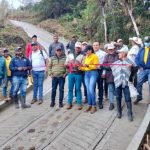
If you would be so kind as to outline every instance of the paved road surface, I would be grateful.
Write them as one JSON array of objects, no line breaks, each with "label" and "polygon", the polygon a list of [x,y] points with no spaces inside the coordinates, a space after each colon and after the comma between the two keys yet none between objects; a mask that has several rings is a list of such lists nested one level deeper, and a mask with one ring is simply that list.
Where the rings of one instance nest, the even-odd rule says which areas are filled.
[{"label": "paved road surface", "polygon": [[[120,120],[116,118],[116,110],[110,111],[108,109],[109,106],[107,101],[105,101],[103,110],[99,110],[93,115],[84,112],[86,105],[82,111],[78,111],[76,105],[74,105],[73,109],[69,111],[66,110],[66,105],[62,109],[58,109],[58,105],[54,108],[49,107],[50,102],[51,86],[51,80],[49,77],[44,83],[44,102],[41,106],[35,105],[37,104],[32,105],[32,108],[25,110],[16,110],[13,105],[10,106],[1,112],[0,113],[0,149],[11,150],[28,150],[34,148],[37,150],[102,150],[125,150],[132,138],[136,132],[145,114],[147,107],[146,100],[137,106],[133,106],[134,118],[134,122],[128,122],[126,114],[126,106],[123,107],[123,118]],[[52,35],[47,32],[29,24],[15,21],[14,24],[23,27],[30,37],[31,36],[36,33],[40,43],[47,48],[49,45],[49,43],[52,39]],[[27,101],[30,102],[32,98],[32,90],[27,96]],[[67,88],[67,82],[65,88],[65,96],[64,103],[66,104]],[[146,91],[147,87],[145,87],[145,97],[149,96]],[[58,104],[58,97],[57,102]]]}]

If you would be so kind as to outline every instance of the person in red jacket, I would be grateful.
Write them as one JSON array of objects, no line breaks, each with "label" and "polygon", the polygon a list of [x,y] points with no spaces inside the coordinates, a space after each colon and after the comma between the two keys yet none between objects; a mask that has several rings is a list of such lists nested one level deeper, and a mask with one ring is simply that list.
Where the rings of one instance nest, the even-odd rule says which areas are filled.
[{"label": "person in red jacket", "polygon": [[[29,58],[30,58],[30,56],[32,52],[32,48],[31,44],[32,42],[36,42],[37,44],[37,36],[35,35],[32,36],[32,41],[27,44],[26,49],[26,57]],[[41,47],[39,43],[38,45],[38,49],[41,49]]]}]

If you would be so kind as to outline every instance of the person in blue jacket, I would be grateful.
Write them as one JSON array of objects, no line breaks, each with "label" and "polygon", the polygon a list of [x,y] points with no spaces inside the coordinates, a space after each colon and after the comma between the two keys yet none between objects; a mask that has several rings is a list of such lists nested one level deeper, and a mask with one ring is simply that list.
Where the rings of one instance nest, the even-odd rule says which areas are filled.
[{"label": "person in blue jacket", "polygon": [[140,102],[143,98],[142,93],[142,87],[144,82],[148,81],[149,87],[149,94],[150,92],[150,36],[146,36],[148,37],[145,37],[144,42],[144,47],[143,47],[140,49],[135,61],[136,61],[137,67],[138,65],[139,71],[137,77],[137,90],[139,94],[137,97],[137,98],[134,102],[135,105],[139,103],[139,100]]},{"label": "person in blue jacket", "polygon": [[0,51],[0,86],[1,86],[3,82],[4,82],[7,77],[6,64],[4,57],[2,55],[2,51]]},{"label": "person in blue jacket", "polygon": [[14,88],[13,93],[13,99],[15,103],[16,109],[20,108],[19,107],[18,96],[18,92],[20,89],[20,99],[21,107],[24,108],[28,108],[31,106],[26,104],[26,95],[27,83],[27,79],[28,73],[32,67],[31,68],[31,64],[28,58],[26,58],[23,54],[22,49],[21,47],[17,47],[16,49],[15,47],[15,57],[11,60],[10,65],[10,69],[12,73],[13,83]]}]

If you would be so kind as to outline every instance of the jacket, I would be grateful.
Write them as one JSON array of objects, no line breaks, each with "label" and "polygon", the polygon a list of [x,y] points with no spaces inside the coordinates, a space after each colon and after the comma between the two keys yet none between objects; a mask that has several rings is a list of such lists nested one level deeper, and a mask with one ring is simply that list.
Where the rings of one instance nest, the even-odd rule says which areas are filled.
[{"label": "jacket", "polygon": [[49,74],[54,76],[55,77],[62,77],[65,73],[66,75],[66,67],[64,66],[66,59],[66,57],[64,55],[60,57],[57,57],[56,55],[50,58],[49,67],[50,65],[49,70]]},{"label": "jacket", "polygon": [[[118,56],[115,52],[115,54],[107,54],[104,59],[104,64],[114,63],[114,62],[118,60]],[[109,67],[103,67],[106,71],[106,82],[109,83],[113,83],[114,81],[114,79],[111,68]]]},{"label": "jacket", "polygon": [[97,68],[97,64],[99,63],[99,59],[97,55],[93,53],[94,54],[89,55],[91,56],[86,56],[84,62],[85,65],[86,63],[87,67],[81,67],[80,69],[84,71],[89,71],[98,69]]},{"label": "jacket", "polygon": [[[23,56],[20,60],[20,58],[15,56],[11,61],[10,64],[10,69],[12,73],[12,76],[20,76],[26,78],[28,76],[28,72],[32,67],[30,62],[29,59]],[[26,67],[26,70],[23,70],[19,71],[18,68],[20,67]]]},{"label": "jacket", "polygon": [[144,59],[145,47],[142,47],[139,51],[137,56],[136,57],[135,61],[137,66],[140,68],[143,68],[145,70],[146,69],[150,69],[150,51],[149,49],[148,60],[146,64],[144,63]]},{"label": "jacket", "polygon": [[[32,48],[31,43],[28,43],[26,47],[26,52],[25,53],[27,58],[30,58],[30,56],[32,52]],[[41,49],[40,45],[38,43],[38,49]]]},{"label": "jacket", "polygon": [[0,56],[0,79],[3,79],[7,77],[6,64],[5,60],[3,56]]}]

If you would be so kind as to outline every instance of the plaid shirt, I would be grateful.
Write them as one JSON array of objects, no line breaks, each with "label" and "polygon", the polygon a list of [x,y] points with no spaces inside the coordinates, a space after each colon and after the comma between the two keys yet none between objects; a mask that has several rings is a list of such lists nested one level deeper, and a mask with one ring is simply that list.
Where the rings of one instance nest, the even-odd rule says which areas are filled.
[{"label": "plaid shirt", "polygon": [[[123,61],[119,60],[113,63],[115,64],[119,64],[111,67],[114,78],[115,87],[117,88],[118,87],[122,85],[123,88],[128,85],[129,78],[131,73],[131,68],[127,66],[121,66],[123,64],[132,64],[132,63],[128,58],[124,60]],[[119,65],[120,64],[120,67]]]}]

